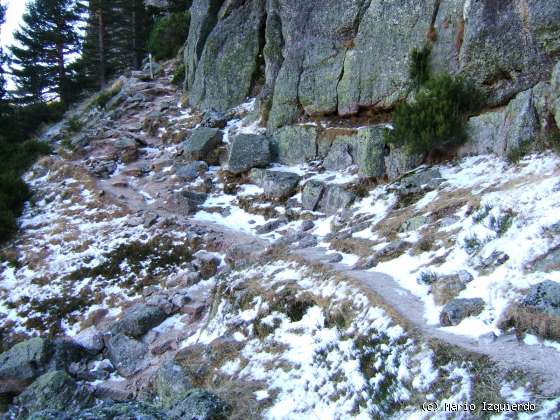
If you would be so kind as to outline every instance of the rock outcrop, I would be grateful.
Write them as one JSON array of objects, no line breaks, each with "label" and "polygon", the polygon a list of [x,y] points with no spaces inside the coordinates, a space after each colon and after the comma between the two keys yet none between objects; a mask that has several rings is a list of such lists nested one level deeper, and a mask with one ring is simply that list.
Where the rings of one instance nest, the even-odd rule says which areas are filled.
[{"label": "rock outcrop", "polygon": [[505,104],[517,94],[533,87],[539,82],[548,80],[560,48],[560,5],[555,1],[528,2],[523,0],[510,0],[499,2],[488,0],[475,1],[453,0],[443,2],[430,0],[390,2],[378,0],[314,0],[303,3],[292,0],[229,2],[218,0],[195,0],[191,8],[192,21],[185,50],[186,82],[192,104],[204,108],[226,109],[242,103],[259,79],[263,81],[261,92],[262,111],[271,130],[294,123],[301,114],[309,116],[337,114],[352,115],[366,107],[389,108],[408,95],[407,77],[410,51],[425,44],[427,40],[432,44],[432,72],[459,73],[472,79],[487,95],[487,103],[493,106]]}]

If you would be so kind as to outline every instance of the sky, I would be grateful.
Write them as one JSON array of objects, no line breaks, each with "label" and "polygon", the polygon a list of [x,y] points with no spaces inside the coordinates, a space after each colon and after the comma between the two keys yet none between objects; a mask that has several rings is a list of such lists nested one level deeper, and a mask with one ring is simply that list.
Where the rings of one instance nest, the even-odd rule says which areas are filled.
[{"label": "sky", "polygon": [[13,32],[19,27],[22,20],[22,17],[25,10],[26,0],[0,0],[1,4],[9,6],[6,12],[6,22],[2,26],[0,35],[1,39],[0,39],[2,46],[7,46],[13,44]]}]

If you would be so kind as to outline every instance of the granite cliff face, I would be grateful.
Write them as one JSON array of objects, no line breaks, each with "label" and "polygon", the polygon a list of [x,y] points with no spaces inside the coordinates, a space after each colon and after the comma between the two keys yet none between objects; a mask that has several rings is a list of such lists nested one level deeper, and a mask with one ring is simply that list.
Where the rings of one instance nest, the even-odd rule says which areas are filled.
[{"label": "granite cliff face", "polygon": [[253,0],[249,1],[195,0],[191,8],[192,22],[185,50],[185,62],[187,70],[186,86],[192,105],[205,109],[212,108],[223,111],[239,104],[252,93],[260,93],[261,112],[270,131],[295,122],[301,117],[332,115],[348,116],[358,114],[365,109],[388,109],[407,96],[406,84],[409,53],[415,47],[420,47],[429,39],[432,44],[432,66],[434,72],[460,73],[472,79],[487,95],[489,107],[505,105],[518,94],[550,79],[551,71],[560,54],[560,5],[555,1],[515,0],[497,1],[485,0],[388,1],[374,0],[314,0],[303,2],[292,0]]}]

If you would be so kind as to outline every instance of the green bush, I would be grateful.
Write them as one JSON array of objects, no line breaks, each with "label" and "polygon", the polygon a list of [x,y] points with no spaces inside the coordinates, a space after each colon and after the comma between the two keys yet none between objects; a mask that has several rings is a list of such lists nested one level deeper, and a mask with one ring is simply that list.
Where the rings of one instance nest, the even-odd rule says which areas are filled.
[{"label": "green bush", "polygon": [[50,148],[47,144],[32,140],[19,144],[12,144],[5,142],[0,142],[0,158],[3,164],[0,170],[0,243],[10,238],[17,229],[16,218],[21,214],[25,203],[30,198],[30,192],[26,184],[21,178],[21,174],[41,155],[50,153]]},{"label": "green bush", "polygon": [[421,49],[414,48],[411,54],[409,68],[409,78],[413,88],[417,90],[418,89],[430,80],[430,60],[431,50],[430,46],[427,44]]},{"label": "green bush", "polygon": [[185,79],[185,74],[186,68],[183,62],[176,67],[173,77],[172,82],[172,83],[177,85],[181,85]]},{"label": "green bush", "polygon": [[148,44],[148,51],[153,55],[156,60],[161,60],[175,57],[177,53],[183,44],[187,36],[191,16],[187,13],[172,13],[156,20],[153,28],[149,35]]},{"label": "green bush", "polygon": [[445,152],[450,148],[462,144],[466,139],[465,127],[468,114],[476,110],[480,105],[480,98],[473,85],[462,78],[446,74],[442,74],[427,81],[417,93],[413,101],[409,103],[401,103],[396,106],[393,116],[393,130],[387,130],[385,138],[386,142],[398,146],[404,146],[406,151],[410,154],[436,151]]}]

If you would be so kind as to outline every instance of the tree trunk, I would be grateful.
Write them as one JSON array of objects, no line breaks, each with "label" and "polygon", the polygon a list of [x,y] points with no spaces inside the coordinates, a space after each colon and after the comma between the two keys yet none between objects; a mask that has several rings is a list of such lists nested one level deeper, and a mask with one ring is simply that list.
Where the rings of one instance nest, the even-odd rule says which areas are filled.
[{"label": "tree trunk", "polygon": [[132,49],[133,55],[132,60],[133,60],[132,64],[135,69],[139,69],[140,65],[138,57],[138,42],[137,19],[137,4],[136,0],[133,0],[132,9],[132,17],[131,15],[132,21],[131,23],[132,27]]},{"label": "tree trunk", "polygon": [[61,100],[66,107],[70,102],[65,66],[64,45],[62,42],[58,42],[56,46],[57,50],[58,71],[59,83],[59,95]]},{"label": "tree trunk", "polygon": [[105,51],[105,27],[104,20],[103,11],[102,7],[99,7],[98,12],[98,53],[99,51],[98,72],[99,82],[100,88],[104,88],[106,84],[106,74]]}]

